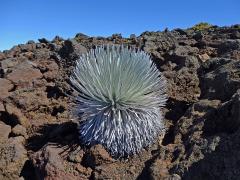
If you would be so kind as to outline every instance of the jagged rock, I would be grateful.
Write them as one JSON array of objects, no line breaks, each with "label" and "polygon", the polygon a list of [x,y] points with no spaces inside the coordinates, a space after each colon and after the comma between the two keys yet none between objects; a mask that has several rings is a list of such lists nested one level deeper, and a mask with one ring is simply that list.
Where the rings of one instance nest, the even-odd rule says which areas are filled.
[{"label": "jagged rock", "polygon": [[10,58],[18,56],[21,52],[21,50],[19,46],[17,45],[15,46],[13,46],[10,51],[7,51],[7,58]]},{"label": "jagged rock", "polygon": [[41,72],[43,73],[43,77],[47,80],[49,80],[47,81],[53,80],[57,78],[59,68],[57,63],[53,60],[41,60],[40,62],[39,60],[38,67],[39,67]]},{"label": "jagged rock", "polygon": [[13,136],[24,136],[22,137],[26,138],[28,137],[27,133],[26,128],[18,124],[11,130],[13,131],[11,131]]},{"label": "jagged rock", "polygon": [[37,152],[31,157],[32,159],[32,161],[37,173],[37,177],[40,179],[44,179],[49,180],[53,179],[66,180],[75,180],[80,179],[69,172],[65,169],[63,160],[59,153],[64,150],[60,148],[56,148],[49,146],[47,146],[41,150]]},{"label": "jagged rock", "polygon": [[15,106],[13,104],[7,103],[5,107],[6,108],[6,112],[11,116],[15,118],[4,119],[5,122],[9,122],[9,124],[11,124],[15,125],[19,123],[20,124],[24,126],[25,127],[29,126],[29,122],[27,118],[25,116],[21,111],[20,109],[19,109]]},{"label": "jagged rock", "polygon": [[81,148],[80,150],[78,149],[72,152],[68,155],[68,160],[71,162],[77,163],[81,163],[82,161],[82,159],[84,155],[84,152]]},{"label": "jagged rock", "polygon": [[200,66],[200,64],[197,58],[197,57],[189,55],[190,56],[178,56],[172,55],[174,56],[168,56],[167,58],[168,62],[171,62],[176,64],[177,66],[173,69],[176,70],[180,70],[184,67],[186,67],[190,69],[188,70],[196,71],[197,74],[197,71]]},{"label": "jagged rock", "polygon": [[226,41],[222,41],[218,48],[218,54],[221,55],[228,53],[232,51],[240,48],[240,40],[228,40]]},{"label": "jagged rock", "polygon": [[143,37],[144,41],[145,41],[143,49],[148,52],[158,51],[159,52],[165,52],[173,49],[178,46],[177,40],[176,39],[173,34],[166,32],[168,33],[154,32],[146,32],[142,34],[141,33],[141,37]]},{"label": "jagged rock", "polygon": [[[184,115],[179,119],[174,131],[175,135],[175,144],[177,144],[181,142],[184,138],[182,137],[190,138],[188,133],[190,132],[192,132],[188,129],[193,127],[194,123],[201,128],[203,127],[203,122],[195,120],[195,119],[199,119],[203,117],[206,113],[209,113],[209,111],[212,111],[220,106],[221,102],[218,100],[212,100],[212,101],[205,99],[199,101],[198,102],[193,104],[192,106],[188,108]],[[198,133],[197,130],[196,133]]]},{"label": "jagged rock", "polygon": [[11,131],[11,126],[7,125],[0,121],[0,142],[7,140]]},{"label": "jagged rock", "polygon": [[19,108],[23,109],[21,110],[33,111],[38,109],[42,106],[48,106],[50,103],[47,97],[47,93],[43,91],[36,90],[32,91],[34,90],[30,91],[23,91],[15,92],[15,93],[11,95],[11,97],[13,100],[14,104],[17,104]]},{"label": "jagged rock", "polygon": [[30,40],[26,43],[29,44],[35,44],[34,40]]},{"label": "jagged rock", "polygon": [[209,119],[209,121],[205,124],[204,129],[204,133],[208,135],[208,136],[213,134],[213,135],[217,133],[232,133],[236,131],[236,130],[240,128],[240,88],[232,97],[230,100],[225,103],[214,112],[210,114],[208,114],[207,119]]},{"label": "jagged rock", "polygon": [[9,96],[10,96],[10,95],[9,91],[13,89],[14,85],[11,83],[12,82],[8,80],[3,78],[0,78],[0,100],[5,98]]},{"label": "jagged rock", "polygon": [[4,59],[5,59],[5,57],[4,53],[0,52],[0,61]]},{"label": "jagged rock", "polygon": [[136,35],[134,34],[130,34],[129,38],[132,39],[136,39]]},{"label": "jagged rock", "polygon": [[182,57],[182,56],[186,56],[196,54],[199,52],[199,49],[195,47],[187,46],[177,46],[176,49],[173,50],[169,52],[170,55]]},{"label": "jagged rock", "polygon": [[[168,164],[167,162],[160,159],[159,159],[153,163],[150,168],[150,179],[154,180],[157,179],[167,179],[169,177],[169,173],[168,168],[167,169]],[[162,168],[159,168],[160,167]]]},{"label": "jagged rock", "polygon": [[231,33],[230,37],[233,39],[240,39],[240,32],[239,31],[235,31]]},{"label": "jagged rock", "polygon": [[26,44],[24,44],[19,46],[21,50],[21,52],[25,52],[34,51],[32,50],[36,49],[36,44],[34,43],[29,43],[31,44],[28,43]]},{"label": "jagged rock", "polygon": [[0,143],[0,160],[1,158],[0,165],[0,179],[18,179],[26,161],[28,159],[27,156],[27,152],[22,143],[24,142],[23,137],[14,137],[16,138],[11,138],[5,141]]},{"label": "jagged rock", "polygon": [[168,93],[171,98],[181,101],[193,102],[197,100],[200,96],[200,93],[201,91],[199,87],[199,79],[196,73],[197,72],[191,71],[187,68],[185,67],[177,71],[170,71],[164,72],[165,77],[168,79],[168,89],[169,89]]},{"label": "jagged rock", "polygon": [[1,112],[5,111],[5,109],[2,101],[0,101],[0,112],[3,111]]},{"label": "jagged rock", "polygon": [[59,43],[65,40],[63,38],[59,36],[55,36],[53,40],[51,41],[54,43]]},{"label": "jagged rock", "polygon": [[[223,104],[218,100],[208,101],[210,100],[202,100],[194,104],[188,110],[183,117],[179,120],[178,125],[175,130],[175,143],[179,143],[184,144],[185,148],[179,152],[175,158],[177,164],[172,167],[173,173],[177,173],[186,179],[210,179],[216,177],[223,179],[225,178],[217,175],[222,173],[223,169],[221,168],[227,168],[224,172],[226,177],[237,177],[240,172],[238,169],[233,169],[229,166],[225,167],[224,162],[218,161],[217,166],[211,161],[213,160],[220,159],[225,156],[225,152],[232,151],[233,153],[228,154],[227,162],[234,164],[239,160],[237,159],[233,160],[233,157],[239,157],[237,149],[238,147],[234,146],[232,150],[230,150],[232,140],[229,139],[234,138],[233,142],[238,143],[235,137],[239,137],[240,121],[240,115],[239,111],[240,105],[240,89],[232,96],[231,100]],[[190,171],[184,171],[184,168],[189,168],[194,170]],[[208,173],[210,168],[212,173]],[[177,162],[181,159],[181,163]],[[235,175],[231,175],[233,171]],[[227,150],[220,150],[223,148]]]},{"label": "jagged rock", "polygon": [[6,78],[14,83],[17,87],[18,88],[29,88],[34,86],[34,81],[38,79],[41,79],[43,76],[39,69],[34,68],[31,63],[27,62],[22,62],[24,63],[19,64],[16,69],[15,68],[12,72],[8,74]]},{"label": "jagged rock", "polygon": [[99,165],[112,163],[114,162],[114,158],[113,160],[108,153],[103,147],[104,146],[97,144],[99,145],[96,145],[90,148],[90,153],[85,155],[85,160],[84,160],[86,165],[89,167],[94,168],[95,166],[99,166]]},{"label": "jagged rock", "polygon": [[[232,97],[229,101],[223,104],[216,109],[212,109],[209,113],[205,114],[205,118],[204,126],[202,126],[203,134],[199,134],[202,139],[207,138],[204,140],[209,142],[205,146],[200,147],[200,152],[204,154],[204,158],[202,158],[191,166],[188,172],[185,172],[183,178],[188,180],[189,179],[209,179],[216,178],[222,180],[227,178],[234,179],[240,175],[240,169],[236,165],[239,161],[239,152],[240,120],[240,110],[239,112],[240,104],[240,89]],[[209,169],[212,169],[210,174]],[[194,142],[194,139],[191,140]],[[199,146],[200,144],[196,145]]]},{"label": "jagged rock", "polygon": [[47,40],[48,39],[42,38],[37,40],[41,43],[48,44],[50,42]]},{"label": "jagged rock", "polygon": [[236,91],[236,90],[240,88],[240,61],[236,61],[228,59],[221,59],[215,58],[206,64],[205,68],[202,70],[206,72],[201,78],[202,99],[203,98],[214,99],[218,99],[224,101],[228,100]]},{"label": "jagged rock", "polygon": [[[239,92],[240,86],[239,66],[240,55],[239,36],[240,30],[239,25],[228,27],[214,27],[200,31],[196,31],[192,29],[176,29],[172,31],[167,29],[163,32],[145,32],[136,37],[125,38],[117,34],[107,38],[101,37],[89,37],[80,33],[73,39],[65,40],[57,37],[51,42],[45,39],[40,40],[40,43],[29,42],[26,44],[14,46],[11,50],[0,52],[0,137],[1,141],[0,148],[0,179],[126,179],[166,179],[170,180],[189,179],[237,179],[240,174],[239,166],[240,148]],[[102,146],[98,145],[91,147],[80,147],[76,123],[67,122],[73,119],[70,113],[73,101],[66,94],[72,94],[68,81],[72,69],[78,56],[90,49],[103,44],[121,44],[134,48],[136,47],[149,53],[159,69],[167,77],[169,100],[164,108],[166,131],[162,141],[161,137],[157,138],[155,144],[145,149],[138,155],[124,159],[113,159]],[[31,159],[27,161],[26,151],[23,146],[24,144]]]},{"label": "jagged rock", "polygon": [[88,39],[90,37],[82,33],[78,33],[75,35],[75,39],[80,40],[84,39]]},{"label": "jagged rock", "polygon": [[1,61],[1,65],[2,69],[6,71],[8,68],[11,68],[15,66],[19,63],[19,60],[16,58],[7,58],[9,59],[5,59]]},{"label": "jagged rock", "polygon": [[76,164],[75,169],[76,167],[76,169],[79,173],[78,177],[77,178],[85,180],[86,178],[86,180],[90,179],[90,178],[92,174],[92,169],[91,168],[87,168],[79,164]]},{"label": "jagged rock", "polygon": [[68,40],[64,41],[64,43],[63,47],[59,50],[59,54],[60,54],[62,58],[68,58],[75,59],[81,54],[87,52],[86,48],[80,44],[79,43],[78,44],[76,40],[72,39],[73,40]]}]

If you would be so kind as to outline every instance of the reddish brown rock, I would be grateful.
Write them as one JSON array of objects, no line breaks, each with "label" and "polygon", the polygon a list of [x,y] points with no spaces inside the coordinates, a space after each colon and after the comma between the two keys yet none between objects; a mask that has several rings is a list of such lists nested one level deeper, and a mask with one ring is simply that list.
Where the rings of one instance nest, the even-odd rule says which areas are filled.
[{"label": "reddish brown rock", "polygon": [[0,112],[2,111],[6,111],[5,110],[3,103],[3,102],[0,101]]},{"label": "reddish brown rock", "polygon": [[114,161],[108,153],[104,148],[102,145],[98,144],[99,145],[96,145],[92,147],[91,146],[90,153],[86,155],[85,159],[85,163],[88,164],[86,165],[93,168],[94,167],[102,164],[106,164],[113,163]]},{"label": "reddish brown rock", "polygon": [[2,141],[7,140],[9,135],[11,131],[11,126],[7,125],[0,121],[0,141]]},{"label": "reddish brown rock", "polygon": [[57,76],[59,68],[57,63],[53,60],[42,60],[40,61],[39,61],[38,65],[41,70],[43,73],[44,78],[49,81],[50,80],[55,80],[53,79],[57,78]]},{"label": "reddish brown rock", "polygon": [[6,70],[15,66],[18,64],[19,64],[20,60],[20,58],[8,58],[1,61],[2,70],[3,68],[6,72]]},{"label": "reddish brown rock", "polygon": [[44,92],[44,88],[43,90],[25,91],[18,91],[14,93],[11,97],[13,99],[15,105],[16,104],[17,104],[19,108],[24,109],[22,110],[32,111],[36,110],[40,108],[40,106],[48,106],[50,103],[49,98],[48,100],[46,92]]},{"label": "reddish brown rock", "polygon": [[46,146],[46,147],[35,153],[32,157],[33,164],[36,169],[38,178],[40,179],[53,180],[76,180],[79,178],[77,177],[67,171],[64,166],[64,162],[60,154],[63,150],[63,149],[50,146]]},{"label": "reddish brown rock", "polygon": [[167,179],[167,178],[169,175],[168,168],[169,170],[168,165],[171,163],[169,162],[164,161],[161,159],[159,159],[155,161],[150,168],[150,175],[151,179]]},{"label": "reddish brown rock", "polygon": [[3,78],[0,78],[0,99],[3,99],[9,96],[10,95],[9,91],[12,90],[13,86],[14,87],[12,83],[10,83],[12,82],[8,80]]},{"label": "reddish brown rock", "polygon": [[7,79],[11,80],[14,84],[18,86],[18,88],[27,88],[32,87],[34,86],[33,81],[37,79],[41,79],[43,76],[39,69],[34,68],[30,65],[32,64],[25,63],[23,63],[20,65],[9,74],[7,75]]},{"label": "reddish brown rock", "polygon": [[28,159],[27,156],[27,152],[23,145],[23,137],[14,137],[16,138],[11,138],[4,142],[0,143],[0,160],[1,158],[0,165],[0,179],[18,179],[26,161]]},{"label": "reddish brown rock", "polygon": [[13,83],[12,85],[11,81],[8,80],[3,78],[0,78],[0,90],[2,90],[6,89],[8,91],[12,89],[13,87]]},{"label": "reddish brown rock", "polygon": [[[15,116],[17,121],[19,121],[17,122],[25,127],[27,127],[29,125],[29,121],[27,119],[21,111],[20,109],[19,109],[15,106],[11,104],[6,104],[6,112],[11,115]],[[4,120],[6,121],[9,119]],[[15,121],[14,123],[16,123]]]},{"label": "reddish brown rock", "polygon": [[15,136],[23,136],[25,138],[29,137],[27,135],[27,133],[26,128],[18,124],[12,129],[12,135]]},{"label": "reddish brown rock", "polygon": [[82,161],[82,159],[84,155],[84,152],[80,147],[74,151],[70,153],[69,153],[68,157],[68,161],[76,163],[81,163]]},{"label": "reddish brown rock", "polygon": [[92,171],[92,169],[91,168],[87,168],[85,167],[80,164],[76,164],[75,169],[76,167],[76,172],[77,170],[80,174],[79,178],[81,179],[85,179],[88,180],[90,178]]},{"label": "reddish brown rock", "polygon": [[167,87],[168,85],[168,96],[179,101],[193,102],[197,100],[200,96],[201,90],[199,86],[199,79],[196,72],[190,70],[184,67],[178,71],[170,71],[164,72],[165,77],[167,78],[168,82]]},{"label": "reddish brown rock", "polygon": [[4,99],[10,95],[11,94],[7,91],[3,90],[1,92],[0,90],[1,95],[0,93],[0,99]]},{"label": "reddish brown rock", "polygon": [[[199,32],[189,29],[177,29],[172,31],[156,32],[144,32],[139,37],[124,38],[119,35],[114,35],[110,38],[98,37],[93,38],[78,34],[74,40],[57,40],[52,42],[42,39],[40,43],[31,42],[26,45],[16,46],[10,50],[0,54],[0,78],[13,78],[16,89],[8,90],[6,87],[0,95],[9,97],[0,102],[0,119],[13,127],[10,136],[18,136],[8,139],[9,131],[4,127],[1,132],[5,142],[0,144],[0,179],[19,179],[20,173],[23,179],[38,179],[35,175],[29,178],[26,174],[30,172],[34,174],[35,170],[27,165],[23,168],[25,155],[21,147],[25,140],[25,125],[16,125],[28,120],[31,126],[26,127],[29,137],[28,155],[34,154],[33,163],[39,179],[159,179],[177,180],[207,179],[235,179],[240,176],[239,164],[240,150],[239,141],[240,137],[239,92],[236,94],[240,82],[239,63],[240,56],[239,35],[240,25],[232,27],[217,27]],[[170,97],[164,110],[165,124],[166,133],[161,142],[161,137],[156,138],[156,143],[145,149],[138,155],[121,160],[113,160],[100,144],[90,148],[86,147],[74,152],[66,150],[64,154],[60,153],[73,142],[78,142],[77,126],[63,123],[70,120],[69,111],[71,107],[71,100],[63,95],[62,91],[71,93],[67,80],[78,56],[93,47],[100,45],[113,43],[136,47],[144,50],[149,53],[159,69],[168,78],[168,93]],[[48,146],[49,142],[53,142],[57,146]],[[212,61],[213,57],[218,59]]]}]

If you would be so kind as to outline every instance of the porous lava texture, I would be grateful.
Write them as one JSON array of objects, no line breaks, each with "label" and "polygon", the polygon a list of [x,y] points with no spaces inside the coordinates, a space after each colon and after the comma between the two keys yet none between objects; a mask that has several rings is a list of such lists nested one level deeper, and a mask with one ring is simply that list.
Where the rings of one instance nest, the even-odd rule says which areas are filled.
[{"label": "porous lava texture", "polygon": [[[130,179],[198,180],[226,179],[237,180],[240,176],[240,34],[240,24],[229,27],[219,27],[215,26],[202,30],[185,29],[166,30],[162,32],[145,32],[138,36],[132,35],[128,38],[124,38],[119,34],[114,34],[110,37],[92,37],[79,33],[74,38],[65,40],[57,36],[51,41],[39,38],[39,42],[30,41],[25,44],[14,46],[12,49],[0,52],[0,179],[46,179],[73,180],[96,179]],[[70,112],[73,102],[67,95],[73,93],[69,84],[69,78],[76,60],[80,54],[86,52],[90,49],[103,44],[120,44],[138,48],[150,54],[159,69],[167,79],[169,99],[165,108],[163,108],[166,133],[159,137],[153,145],[141,151],[138,155],[132,156],[127,159],[113,159],[101,145],[86,147],[79,143],[77,125]]]}]

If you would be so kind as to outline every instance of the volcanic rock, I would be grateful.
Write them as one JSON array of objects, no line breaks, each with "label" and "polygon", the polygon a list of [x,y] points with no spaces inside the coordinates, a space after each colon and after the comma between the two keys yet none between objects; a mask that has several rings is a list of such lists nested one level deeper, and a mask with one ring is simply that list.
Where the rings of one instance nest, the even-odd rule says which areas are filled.
[{"label": "volcanic rock", "polygon": [[[239,161],[240,163],[240,140],[240,29],[239,24],[228,27],[221,27],[213,26],[199,30],[193,28],[185,29],[166,30],[162,32],[144,32],[139,36],[123,37],[119,34],[115,34],[110,37],[92,37],[79,33],[72,39],[65,40],[57,36],[51,41],[43,38],[37,42],[31,41],[26,44],[16,45],[12,49],[0,52],[0,179],[113,179],[160,179],[177,180],[184,179],[188,180],[209,179],[238,179],[240,175]],[[118,44],[143,50],[149,54],[158,68],[166,78],[169,99],[166,106],[161,109],[164,113],[165,133],[158,137],[155,143],[144,149],[137,155],[119,159],[115,159],[99,144],[90,147],[81,144],[77,130],[78,118],[71,115],[74,102],[71,96],[73,92],[69,84],[69,77],[79,55],[97,46],[107,44]]]},{"label": "volcanic rock", "polygon": [[5,141],[0,143],[0,160],[1,158],[0,165],[0,179],[18,179],[20,176],[22,169],[23,168],[25,163],[28,158],[27,157],[27,152],[22,143],[24,142],[22,137],[15,137],[15,138],[11,138]]}]

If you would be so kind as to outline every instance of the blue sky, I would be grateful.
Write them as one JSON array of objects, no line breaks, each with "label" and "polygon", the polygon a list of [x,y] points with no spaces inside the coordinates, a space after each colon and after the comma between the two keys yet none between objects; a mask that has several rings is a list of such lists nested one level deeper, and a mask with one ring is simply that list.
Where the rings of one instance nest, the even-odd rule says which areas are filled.
[{"label": "blue sky", "polygon": [[50,40],[57,35],[66,38],[74,37],[76,33],[80,32],[92,36],[109,36],[114,33],[121,33],[124,37],[128,37],[132,33],[139,35],[145,31],[153,31],[162,30],[168,27],[169,29],[178,28],[186,28],[200,22],[208,22],[212,24],[222,26],[236,24],[240,24],[240,0],[167,0],[163,1],[159,0],[123,0],[119,1],[109,0],[24,0],[1,0],[0,11],[0,50],[8,49],[17,44],[25,43],[29,40],[35,40],[44,37]]}]

